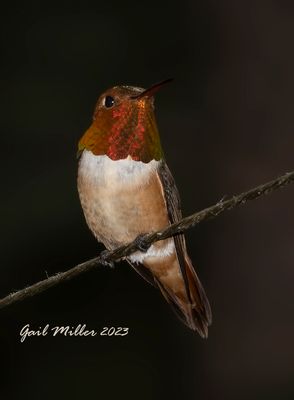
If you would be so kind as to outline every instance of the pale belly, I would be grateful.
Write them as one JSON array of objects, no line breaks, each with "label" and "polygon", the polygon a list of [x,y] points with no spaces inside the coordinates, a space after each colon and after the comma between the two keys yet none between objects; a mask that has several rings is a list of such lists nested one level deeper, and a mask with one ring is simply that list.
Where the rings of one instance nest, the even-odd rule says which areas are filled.
[{"label": "pale belly", "polygon": [[80,161],[78,175],[78,188],[81,202],[87,223],[98,240],[104,243],[106,247],[110,249],[133,241],[139,234],[151,232],[165,227],[169,223],[166,208],[164,197],[157,173],[158,162],[154,160],[147,164],[129,159],[113,161],[106,156],[96,156],[85,150]]},{"label": "pale belly", "polygon": [[[154,160],[146,164],[129,159],[113,161],[106,156],[96,156],[84,149],[79,165],[78,178],[78,188],[81,202],[87,223],[94,234],[108,249],[113,249],[119,245],[131,242],[141,233],[146,233],[161,229],[169,224],[168,214],[161,182],[158,173],[159,162]],[[138,251],[128,256],[128,260],[139,273],[146,277],[142,272],[144,267],[149,271],[149,281],[157,284],[169,302],[175,305],[177,313],[182,313],[182,317],[191,328],[196,330],[199,317],[195,318],[196,307],[200,304],[199,309],[203,309],[202,300],[205,295],[194,271],[186,251],[184,239],[182,239],[180,252],[182,263],[180,268],[178,254],[172,237],[155,243],[145,253]],[[203,333],[207,334],[207,320],[210,311],[207,305],[208,315],[202,324]],[[181,267],[186,269],[188,282],[184,281]]]}]

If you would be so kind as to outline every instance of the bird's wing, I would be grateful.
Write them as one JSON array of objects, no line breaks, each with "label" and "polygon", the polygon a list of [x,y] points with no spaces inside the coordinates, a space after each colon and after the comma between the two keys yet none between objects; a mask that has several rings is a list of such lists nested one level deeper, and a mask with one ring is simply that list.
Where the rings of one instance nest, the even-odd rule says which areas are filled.
[{"label": "bird's wing", "polygon": [[[185,243],[184,235],[180,234],[170,239],[163,240],[153,245],[164,250],[168,242],[174,241],[174,248],[173,252],[165,257],[160,256],[146,257],[143,262],[132,262],[129,257],[127,260],[132,267],[147,281],[154,286],[158,287],[179,318],[190,328],[199,332],[202,337],[207,337],[208,326],[211,321],[211,313],[209,303],[206,297],[205,293],[188,256]],[[156,230],[162,228],[169,223],[171,224],[181,219],[181,211],[179,194],[171,173],[165,161],[161,161],[157,169],[155,178],[150,183],[154,188],[157,193],[162,193],[162,215],[158,217],[165,225],[157,224]],[[156,216],[152,211],[152,203],[155,208],[153,197],[150,198],[150,217],[153,221]]]},{"label": "bird's wing", "polygon": [[[180,317],[189,327],[199,332],[201,336],[207,337],[207,328],[211,321],[211,311],[209,303],[201,283],[196,274],[186,250],[184,235],[180,234],[174,236],[174,240],[178,262],[184,283],[185,287],[187,301],[186,310]],[[178,221],[182,218],[179,194],[173,177],[165,161],[163,160],[158,170],[158,173],[164,195],[168,213],[169,220],[171,224]],[[157,282],[162,292],[174,309],[178,316],[179,314],[178,301],[173,292],[159,282]]]}]

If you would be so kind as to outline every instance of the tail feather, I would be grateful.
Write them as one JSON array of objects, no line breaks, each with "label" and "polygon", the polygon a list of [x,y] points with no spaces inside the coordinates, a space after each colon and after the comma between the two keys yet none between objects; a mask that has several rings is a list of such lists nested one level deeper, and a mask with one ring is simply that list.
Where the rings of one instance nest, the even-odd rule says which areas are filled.
[{"label": "tail feather", "polygon": [[186,254],[185,261],[186,273],[188,280],[190,296],[193,303],[187,304],[187,313],[191,318],[191,323],[190,325],[191,329],[198,331],[202,337],[208,337],[208,326],[211,324],[212,320],[211,308],[203,287],[192,265],[191,261]]},{"label": "tail feather", "polygon": [[[158,259],[156,263],[156,271],[153,269],[154,280],[165,298],[175,313],[182,322],[191,329],[198,332],[202,338],[207,338],[208,334],[208,327],[211,323],[211,309],[207,298],[205,292],[188,256],[184,255],[180,269],[178,257],[167,260],[161,260],[161,267]],[[179,271],[185,271],[185,280],[181,272],[179,275]],[[167,276],[165,272],[167,270],[170,272]]]}]

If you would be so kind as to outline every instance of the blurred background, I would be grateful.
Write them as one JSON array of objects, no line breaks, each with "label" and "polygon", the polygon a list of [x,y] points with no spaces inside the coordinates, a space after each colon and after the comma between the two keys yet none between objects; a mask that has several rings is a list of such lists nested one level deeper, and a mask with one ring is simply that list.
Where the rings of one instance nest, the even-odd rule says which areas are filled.
[{"label": "blurred background", "polygon": [[[127,1],[61,3],[55,8],[48,2],[11,2],[1,6],[1,172],[1,248],[0,297],[99,254],[103,248],[92,236],[85,223],[76,188],[77,162],[75,156],[78,139],[89,126],[97,97],[106,89],[117,84],[147,86],[162,79],[174,77],[176,81],[157,95],[156,112],[166,158],[180,190],[184,216],[213,204],[222,198],[248,189],[293,169],[294,121],[293,105],[294,77],[294,2],[284,0],[236,1],[184,0],[179,3],[152,1],[145,3]],[[288,187],[200,225],[187,233],[188,248],[211,303],[214,318],[207,340],[203,340],[180,323],[166,304],[159,292],[146,283],[125,263],[118,264],[115,269],[101,268],[0,312],[1,393],[11,399],[107,398],[150,399],[172,398],[211,399],[294,399],[294,250],[294,187]],[[99,330],[106,326],[126,326],[131,330],[127,337],[64,338],[56,337],[29,338],[21,345],[19,331],[28,322],[34,330],[46,326],[87,324],[87,328]]]}]

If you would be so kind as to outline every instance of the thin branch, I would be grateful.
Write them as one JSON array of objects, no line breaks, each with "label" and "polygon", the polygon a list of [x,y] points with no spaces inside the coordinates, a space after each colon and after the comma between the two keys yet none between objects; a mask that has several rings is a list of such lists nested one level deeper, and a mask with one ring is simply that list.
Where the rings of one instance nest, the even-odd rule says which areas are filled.
[{"label": "thin branch", "polygon": [[[216,217],[225,211],[232,209],[247,202],[268,194],[293,182],[294,180],[294,171],[293,171],[241,194],[232,197],[224,201],[220,201],[216,204],[201,211],[193,214],[157,232],[144,235],[139,241],[148,247],[153,243],[167,238],[183,232],[205,220],[211,219]],[[99,265],[103,264],[116,262],[140,249],[137,240],[127,245],[122,246],[112,251],[107,251],[102,253],[98,256],[76,266],[64,272],[59,273],[16,292],[12,293],[0,300],[0,308],[2,308],[36,295],[48,289],[61,283],[93,269]]]}]

